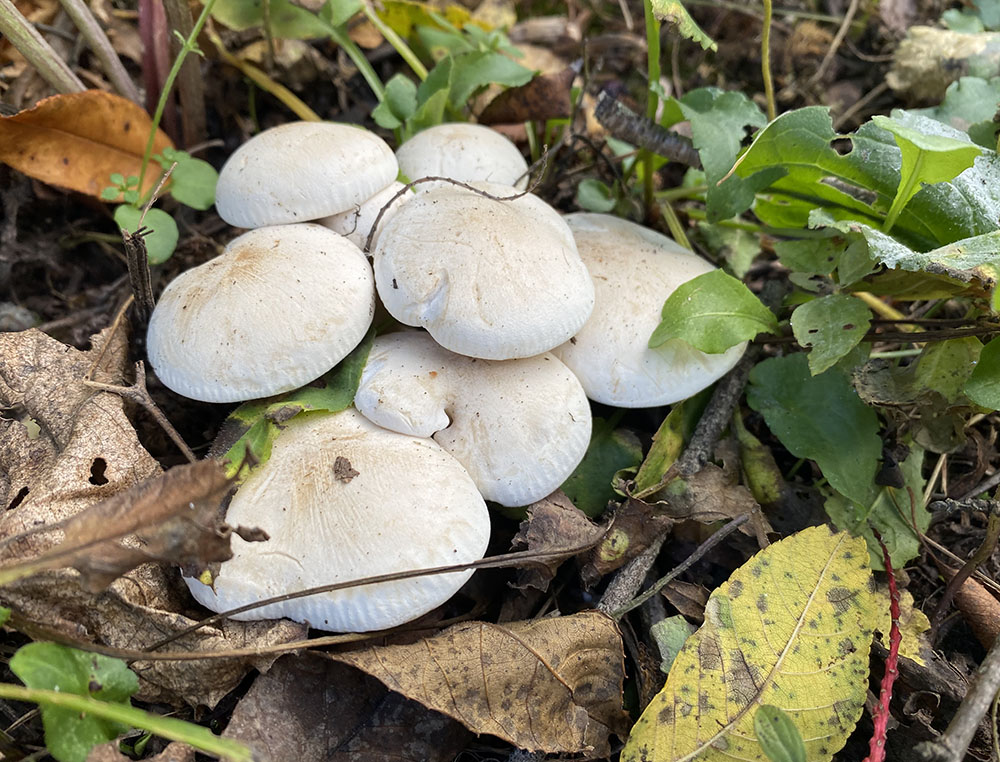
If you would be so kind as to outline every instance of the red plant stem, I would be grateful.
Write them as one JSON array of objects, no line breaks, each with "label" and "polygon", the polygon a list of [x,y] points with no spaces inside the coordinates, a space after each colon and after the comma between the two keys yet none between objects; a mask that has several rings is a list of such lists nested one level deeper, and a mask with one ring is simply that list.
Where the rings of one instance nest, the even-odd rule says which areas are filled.
[{"label": "red plant stem", "polygon": [[892,695],[893,685],[898,675],[898,656],[901,639],[901,633],[899,627],[900,612],[899,603],[899,595],[889,553],[878,531],[871,528],[881,547],[889,588],[891,621],[889,649],[883,678],[881,683],[879,702],[873,714],[874,730],[870,743],[870,752],[863,762],[885,762],[885,745],[890,714],[889,706]]}]

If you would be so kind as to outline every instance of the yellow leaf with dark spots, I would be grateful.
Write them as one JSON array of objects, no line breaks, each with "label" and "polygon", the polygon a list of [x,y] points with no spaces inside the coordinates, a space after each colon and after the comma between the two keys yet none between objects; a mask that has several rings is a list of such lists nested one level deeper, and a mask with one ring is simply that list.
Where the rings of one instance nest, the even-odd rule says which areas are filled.
[{"label": "yellow leaf with dark spots", "polygon": [[862,712],[868,681],[868,655],[876,614],[866,541],[821,526],[806,529],[759,552],[731,576],[730,580],[712,593],[705,610],[705,623],[686,643],[673,665],[665,688],[651,701],[635,726],[621,758],[623,762],[768,761],[754,733],[754,713],[765,703],[781,708],[790,716],[805,742],[808,762],[827,762],[844,744]]}]

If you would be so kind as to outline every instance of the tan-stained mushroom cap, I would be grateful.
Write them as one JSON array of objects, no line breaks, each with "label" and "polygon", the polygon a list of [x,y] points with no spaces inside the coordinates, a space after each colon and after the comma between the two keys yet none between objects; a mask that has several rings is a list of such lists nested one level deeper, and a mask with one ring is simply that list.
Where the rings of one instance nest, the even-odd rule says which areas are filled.
[{"label": "tan-stained mushroom cap", "polygon": [[[222,564],[211,588],[193,579],[185,579],[195,598],[213,611],[222,611],[303,589],[390,573],[472,562],[484,556],[490,535],[490,520],[485,503],[462,466],[431,439],[406,436],[376,427],[352,408],[336,414],[307,414],[294,417],[275,441],[269,460],[236,491],[225,518],[230,525],[260,526],[271,538],[263,543],[247,543],[233,536],[234,558]],[[285,617],[328,631],[368,631],[392,627],[420,616],[448,600],[473,573],[464,571],[359,586],[273,604],[233,617],[246,620]]]},{"label": "tan-stained mushroom cap", "polygon": [[445,351],[425,333],[405,332],[377,337],[374,343],[354,401],[359,411],[375,423],[398,432],[432,437],[464,466],[485,498],[511,507],[533,503],[557,489],[581,462],[591,437],[591,411],[582,386],[568,368],[551,354],[509,361],[477,360]]},{"label": "tan-stained mushroom cap", "polygon": [[[576,251],[571,231],[558,213],[536,196],[526,193],[511,201],[498,201],[459,187],[438,187],[415,196],[382,229],[373,254],[377,291],[390,314],[404,324],[426,328],[438,343],[457,354],[496,360],[528,357],[545,352],[569,339],[582,327],[593,307],[593,283]],[[518,194],[514,188],[478,182],[476,186],[500,199]]]},{"label": "tan-stained mushroom cap", "polygon": [[[413,190],[408,190],[396,199],[397,194],[407,186],[397,180],[368,199],[347,211],[317,220],[321,224],[337,233],[346,237],[364,251],[371,230],[383,208],[388,205],[379,222],[380,231],[388,220],[397,213],[402,206],[414,198]],[[372,248],[378,240],[378,233],[372,238]]]},{"label": "tan-stained mushroom cap", "polygon": [[398,173],[398,166],[391,148],[375,134],[351,125],[325,122],[294,122],[266,130],[253,137],[234,152],[220,171],[216,192],[216,208],[221,218],[233,226],[245,228],[308,221],[346,211],[361,203],[394,181]]},{"label": "tan-stained mushroom cap", "polygon": [[737,363],[745,350],[745,342],[719,354],[706,354],[677,339],[655,348],[648,347],[648,340],[659,323],[664,301],[680,284],[713,269],[712,265],[663,235],[629,221],[603,214],[577,213],[565,217],[576,238],[578,249],[592,276],[596,291],[596,304],[592,316],[572,340],[552,351],[577,374],[589,398],[603,404],[632,408],[657,406],[684,400],[715,382]]},{"label": "tan-stained mushroom cap", "polygon": [[[396,152],[400,170],[410,181],[425,177],[443,177],[464,182],[484,181],[523,188],[527,187],[527,162],[515,144],[499,133],[485,126],[468,123],[447,123],[428,128],[403,143]],[[414,189],[419,193],[429,188],[431,184],[419,184]]]},{"label": "tan-stained mushroom cap", "polygon": [[147,337],[147,357],[160,380],[173,391],[206,402],[231,402],[263,397],[294,389],[319,377],[343,359],[363,338],[373,318],[375,295],[372,272],[366,258],[354,244],[320,225],[306,223],[254,229],[232,240],[221,255],[180,275],[166,287],[151,316]]}]

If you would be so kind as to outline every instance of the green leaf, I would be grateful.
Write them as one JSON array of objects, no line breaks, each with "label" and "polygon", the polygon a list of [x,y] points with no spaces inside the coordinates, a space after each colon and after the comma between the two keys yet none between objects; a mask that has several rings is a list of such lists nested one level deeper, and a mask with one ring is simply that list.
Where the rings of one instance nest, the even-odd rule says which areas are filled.
[{"label": "green leaf", "polygon": [[773,705],[765,704],[758,708],[754,717],[754,731],[762,749],[771,762],[806,762],[806,751],[802,737],[790,716],[782,709]]},{"label": "green leaf", "polygon": [[[28,643],[18,650],[10,660],[10,669],[30,688],[59,691],[116,703],[128,704],[130,696],[138,690],[138,679],[123,661],[98,654],[87,653],[52,643]],[[81,714],[62,708],[42,705],[41,709],[46,745],[51,754],[60,762],[84,762],[93,746],[113,739],[127,730],[128,726],[91,715]]]},{"label": "green leaf", "polygon": [[[837,494],[831,496],[825,501],[824,508],[836,527],[864,537],[867,543],[872,567],[876,569],[884,569],[881,548],[871,529],[873,525],[880,533],[895,567],[900,568],[919,554],[921,548],[919,539],[912,526],[914,519],[920,532],[926,531],[929,527],[931,514],[923,505],[921,499],[925,484],[922,474],[924,450],[916,444],[910,444],[910,455],[899,465],[904,481],[904,488],[881,487],[874,500],[858,502]],[[910,504],[910,492],[915,496],[914,505]]]},{"label": "green leaf", "polygon": [[152,208],[147,211],[144,218],[141,210],[132,205],[122,205],[117,207],[114,213],[114,218],[120,229],[135,233],[138,228],[141,217],[142,225],[152,231],[143,238],[147,251],[148,260],[150,264],[161,264],[169,258],[175,249],[179,237],[179,233],[175,222],[171,216],[162,210]]},{"label": "green leaf", "polygon": [[926,344],[915,364],[914,379],[917,386],[938,392],[947,402],[956,402],[962,393],[965,385],[979,362],[983,346],[977,337],[964,337]]},{"label": "green leaf", "polygon": [[591,518],[598,516],[606,509],[608,501],[617,498],[611,486],[615,472],[625,468],[637,466],[642,460],[642,448],[636,436],[630,431],[623,429],[615,429],[613,423],[598,417],[594,417],[591,440],[583,460],[563,484],[561,488],[574,504]]},{"label": "green leaf", "polygon": [[9,621],[12,612],[10,608],[0,606],[0,627],[4,626]]},{"label": "green leaf", "polygon": [[339,27],[346,23],[355,15],[362,10],[363,4],[361,0],[326,0],[319,12],[319,16],[326,21],[332,26]]},{"label": "green leaf", "polygon": [[207,210],[214,204],[216,183],[218,179],[218,173],[209,163],[185,154],[184,158],[179,160],[171,175],[170,193],[179,202],[198,210]]},{"label": "green leaf", "polygon": [[682,36],[699,44],[706,50],[717,51],[717,44],[707,35],[701,29],[689,14],[679,0],[652,0],[651,4],[654,15],[657,19],[673,25]]},{"label": "green leaf", "polygon": [[995,338],[985,345],[982,350],[979,359],[964,388],[965,393],[972,401],[981,406],[995,410],[1000,409],[1000,338]]},{"label": "green leaf", "polygon": [[[417,93],[417,86],[408,77],[398,72],[385,85],[385,98],[371,114],[379,125],[388,129],[393,129],[411,117],[416,111],[418,106]],[[396,124],[389,124],[393,120]],[[379,121],[380,117],[384,121]]]},{"label": "green leaf", "polygon": [[791,317],[791,324],[795,338],[801,346],[811,348],[808,357],[810,372],[816,376],[831,367],[861,341],[870,326],[871,316],[870,310],[860,299],[840,294],[833,294],[814,299],[796,308]]},{"label": "green leaf", "polygon": [[684,445],[685,415],[683,402],[674,406],[653,436],[652,444],[635,477],[634,495],[640,496],[659,485],[667,471],[680,455]]},{"label": "green leaf", "polygon": [[923,133],[888,117],[877,115],[871,120],[878,126],[892,133],[901,152],[901,178],[895,197],[885,219],[884,229],[887,233],[893,226],[903,208],[921,188],[922,184],[932,184],[951,180],[973,164],[982,151],[981,147],[971,143],[939,135]]},{"label": "green leaf", "polygon": [[213,446],[216,451],[225,448],[222,459],[227,465],[228,474],[242,481],[268,460],[274,440],[280,433],[284,423],[301,413],[314,411],[337,412],[344,410],[352,404],[374,337],[374,331],[370,331],[360,344],[334,368],[306,387],[265,399],[249,401],[241,405],[227,417]]},{"label": "green leaf", "polygon": [[741,281],[717,269],[696,277],[682,284],[666,299],[661,313],[662,319],[649,340],[649,347],[656,347],[671,339],[679,338],[701,351],[712,354],[721,353],[741,342],[752,339],[761,332],[774,332],[777,328],[777,321],[773,313],[759,301]]},{"label": "green leaf", "polygon": [[100,196],[101,200],[110,201],[117,201],[122,194],[122,192],[120,188],[116,186],[108,186],[101,190]]},{"label": "green leaf", "polygon": [[792,455],[814,460],[832,486],[839,492],[862,504],[868,504],[875,495],[874,479],[882,449],[877,414],[859,399],[845,373],[834,367],[817,377],[810,374],[805,354],[798,353],[788,356],[768,359],[757,365],[750,374],[747,398],[749,406],[762,414],[770,429]]},{"label": "green leaf", "polygon": [[[317,15],[286,0],[269,0],[269,14],[272,35],[279,38],[304,39],[327,37],[328,33],[327,25]],[[230,28],[239,31],[263,26],[264,20],[263,0],[216,0],[211,13],[215,19]]]},{"label": "green leaf", "polygon": [[669,674],[672,665],[687,639],[696,631],[695,626],[691,624],[681,615],[676,615],[660,620],[650,626],[650,633],[656,642],[661,657],[660,670],[665,674]]},{"label": "green leaf", "polygon": [[741,280],[749,270],[753,262],[760,253],[760,240],[758,234],[747,230],[703,222],[699,222],[697,229],[706,248],[713,254],[724,259],[728,270]]},{"label": "green leaf", "polygon": [[959,130],[968,132],[971,125],[983,122],[991,122],[1000,99],[1000,77],[993,77],[988,80],[978,77],[965,76],[949,85],[942,103],[932,108],[911,110],[910,113],[928,117],[949,125]]},{"label": "green leaf", "polygon": [[577,188],[575,201],[578,206],[587,211],[592,212],[606,213],[612,211],[617,203],[611,188],[601,181],[595,178],[586,178],[580,182]]},{"label": "green leaf", "polygon": [[449,102],[455,108],[464,108],[473,94],[479,89],[491,84],[498,84],[508,86],[518,86],[526,84],[534,75],[533,71],[512,60],[502,53],[491,51],[477,51],[459,54],[453,57],[453,74]]}]

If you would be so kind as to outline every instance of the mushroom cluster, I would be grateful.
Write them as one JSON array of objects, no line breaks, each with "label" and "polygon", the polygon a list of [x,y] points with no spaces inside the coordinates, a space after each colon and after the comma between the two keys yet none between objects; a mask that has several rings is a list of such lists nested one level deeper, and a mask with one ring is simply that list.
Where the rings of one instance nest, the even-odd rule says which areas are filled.
[{"label": "mushroom cluster", "polygon": [[[308,384],[334,366],[361,341],[371,324],[377,298],[405,329],[376,338],[351,409],[335,414],[303,413],[288,422],[269,458],[237,491],[229,508],[230,521],[260,524],[272,538],[263,548],[234,541],[235,557],[221,566],[212,587],[188,578],[194,597],[217,612],[313,586],[398,571],[472,562],[485,554],[490,525],[484,499],[507,506],[528,505],[558,488],[582,460],[592,432],[589,399],[627,407],[658,405],[684,398],[715,381],[736,361],[741,349],[713,358],[676,343],[650,350],[646,345],[664,300],[679,283],[712,267],[659,234],[606,215],[560,215],[541,199],[514,186],[525,181],[526,163],[512,143],[485,127],[449,124],[427,130],[393,152],[379,138],[354,126],[302,122],[267,130],[240,147],[221,170],[217,194],[219,216],[234,226],[254,228],[234,240],[220,256],[181,275],[166,288],[149,324],[149,359],[160,380],[178,393],[206,401],[231,402],[267,396]],[[432,610],[454,594],[470,573],[451,573],[350,588],[273,604],[244,614],[248,618],[284,616],[329,630],[371,630],[392,626]],[[401,194],[400,169],[405,177],[457,177],[473,188],[435,181]],[[373,266],[360,247],[371,237]]]}]

